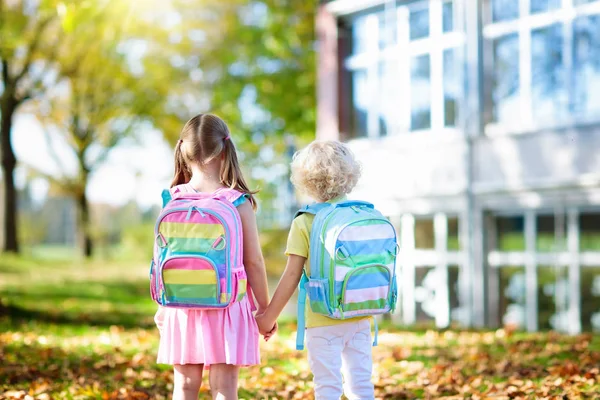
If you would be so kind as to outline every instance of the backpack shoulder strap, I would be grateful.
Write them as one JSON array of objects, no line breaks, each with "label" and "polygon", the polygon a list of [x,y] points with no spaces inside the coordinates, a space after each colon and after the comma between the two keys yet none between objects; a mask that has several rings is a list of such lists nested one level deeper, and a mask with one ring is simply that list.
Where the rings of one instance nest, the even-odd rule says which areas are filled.
[{"label": "backpack shoulder strap", "polygon": [[196,191],[188,184],[182,184],[173,187],[169,189],[164,189],[161,195],[162,199],[162,203],[163,209],[167,204],[168,202],[172,200],[173,196],[177,193],[193,193]]},{"label": "backpack shoulder strap", "polygon": [[315,215],[320,211],[333,205],[329,203],[315,203],[306,206],[298,210],[294,216],[294,219],[300,215],[306,213]]},{"label": "backpack shoulder strap", "polygon": [[228,188],[222,188],[214,192],[214,195],[225,199],[236,206],[242,203],[239,201],[246,196],[246,194],[237,190]]},{"label": "backpack shoulder strap", "polygon": [[164,208],[169,202],[172,198],[171,191],[168,189],[164,189],[161,194],[162,200],[162,207]]}]

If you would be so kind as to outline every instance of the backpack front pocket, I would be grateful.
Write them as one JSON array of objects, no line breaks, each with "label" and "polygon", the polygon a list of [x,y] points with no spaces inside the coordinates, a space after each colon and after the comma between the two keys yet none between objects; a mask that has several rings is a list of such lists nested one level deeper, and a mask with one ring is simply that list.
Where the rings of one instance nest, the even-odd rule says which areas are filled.
[{"label": "backpack front pocket", "polygon": [[165,305],[184,307],[207,306],[220,306],[220,281],[216,265],[207,257],[189,255],[173,257],[166,260],[162,267],[161,272]]},{"label": "backpack front pocket", "polygon": [[364,315],[372,315],[385,313],[389,312],[391,308],[390,299],[390,291],[392,287],[392,273],[386,266],[378,264],[372,264],[355,268],[347,273],[341,288],[341,308],[344,318],[354,317]]}]

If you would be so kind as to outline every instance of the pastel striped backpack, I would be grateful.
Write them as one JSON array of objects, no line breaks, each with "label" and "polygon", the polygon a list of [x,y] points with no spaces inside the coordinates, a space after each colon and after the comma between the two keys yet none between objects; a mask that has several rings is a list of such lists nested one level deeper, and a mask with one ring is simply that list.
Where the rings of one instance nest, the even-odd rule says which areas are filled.
[{"label": "pastel striped backpack", "polygon": [[[315,214],[310,237],[310,278],[304,271],[299,285],[297,349],[301,351],[304,347],[305,305],[307,293],[311,310],[315,313],[334,319],[341,320],[364,316],[372,316],[392,312],[395,308],[397,299],[396,260],[399,249],[396,232],[392,224],[370,203],[359,201],[345,201],[338,203],[320,203],[308,206],[298,211],[297,216],[303,213]],[[375,319],[375,337],[373,345],[377,345],[377,322]]]},{"label": "pastel striped backpack", "polygon": [[[234,203],[241,198],[242,193],[229,189],[222,189],[212,194],[196,192],[190,185],[179,185],[163,193],[163,209],[158,218],[155,227],[154,253],[150,268],[150,288],[152,299],[158,304],[165,307],[196,309],[224,309],[237,301],[241,301],[247,292],[247,277],[243,266],[242,237],[242,227],[240,217]],[[248,296],[253,307],[252,296]]]}]

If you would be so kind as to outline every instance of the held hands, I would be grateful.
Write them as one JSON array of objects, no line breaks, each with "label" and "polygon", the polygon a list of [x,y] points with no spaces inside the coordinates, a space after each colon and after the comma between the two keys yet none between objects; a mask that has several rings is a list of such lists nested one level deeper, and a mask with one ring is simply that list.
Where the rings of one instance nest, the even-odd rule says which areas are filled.
[{"label": "held hands", "polygon": [[277,322],[268,321],[265,315],[265,310],[259,310],[255,316],[256,321],[258,325],[260,334],[264,336],[265,341],[268,341],[276,332],[278,328]]}]

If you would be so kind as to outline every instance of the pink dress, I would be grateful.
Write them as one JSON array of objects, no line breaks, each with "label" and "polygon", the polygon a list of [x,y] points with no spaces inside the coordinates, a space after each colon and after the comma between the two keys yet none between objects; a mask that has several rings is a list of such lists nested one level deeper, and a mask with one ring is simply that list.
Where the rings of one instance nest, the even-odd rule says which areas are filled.
[{"label": "pink dress", "polygon": [[[204,364],[206,368],[213,364],[228,364],[242,366],[260,365],[259,344],[259,330],[253,314],[251,304],[247,294],[241,301],[233,303],[228,309],[202,310],[190,310],[160,307],[155,316],[155,320],[160,328],[160,341],[157,362],[161,364],[181,365],[186,364]],[[233,204],[238,206],[245,201],[245,197],[241,197]]]},{"label": "pink dress", "polygon": [[259,345],[259,332],[247,295],[241,302],[237,302],[227,309],[223,310],[190,310],[167,308],[161,308],[157,314],[157,319],[163,318],[157,362],[163,364],[203,364],[207,367],[213,364],[229,364],[243,366],[260,365]]}]

